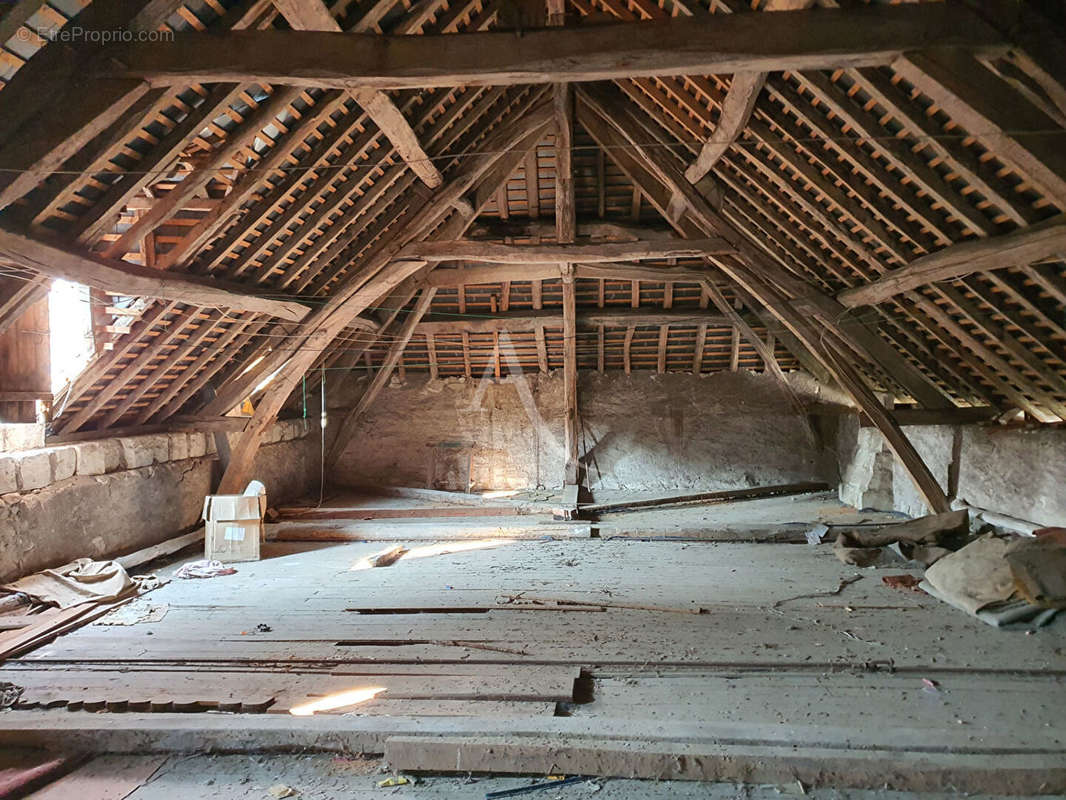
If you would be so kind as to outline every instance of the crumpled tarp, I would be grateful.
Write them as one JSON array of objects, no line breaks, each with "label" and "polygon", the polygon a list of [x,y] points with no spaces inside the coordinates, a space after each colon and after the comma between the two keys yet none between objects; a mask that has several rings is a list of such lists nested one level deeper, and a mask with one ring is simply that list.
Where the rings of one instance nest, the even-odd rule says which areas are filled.
[{"label": "crumpled tarp", "polygon": [[1066,608],[1066,528],[1048,528],[1035,531],[1033,539],[1023,539],[1012,544],[1005,556],[1017,589],[1027,602],[1045,608]]},{"label": "crumpled tarp", "polygon": [[986,534],[961,549],[942,558],[926,570],[924,580],[934,588],[938,597],[971,614],[996,603],[1007,602],[1015,593],[1015,586],[1010,567],[1005,557],[1010,547],[1010,540],[991,534]]},{"label": "crumpled tarp", "polygon": [[80,558],[61,567],[42,571],[25,577],[1,588],[13,592],[22,592],[41,602],[58,606],[62,610],[86,602],[115,600],[138,591],[138,586],[121,565],[114,561],[95,561],[89,558]]}]

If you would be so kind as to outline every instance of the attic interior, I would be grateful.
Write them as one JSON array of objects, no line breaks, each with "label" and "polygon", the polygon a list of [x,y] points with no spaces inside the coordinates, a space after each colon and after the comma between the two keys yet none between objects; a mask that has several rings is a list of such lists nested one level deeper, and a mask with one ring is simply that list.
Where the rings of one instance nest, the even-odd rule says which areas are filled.
[{"label": "attic interior", "polygon": [[1066,621],[1066,374],[1066,13],[1052,1],[866,2],[822,0],[0,0],[0,715],[0,794],[6,797],[501,797],[530,792],[558,798],[821,797],[1048,796],[1066,792]]}]

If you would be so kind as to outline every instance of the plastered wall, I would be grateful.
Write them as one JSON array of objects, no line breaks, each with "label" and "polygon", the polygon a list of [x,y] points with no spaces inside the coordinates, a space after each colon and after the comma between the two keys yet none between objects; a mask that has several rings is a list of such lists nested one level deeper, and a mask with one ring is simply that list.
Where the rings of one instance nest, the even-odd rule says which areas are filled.
[{"label": "plastered wall", "polygon": [[[787,385],[767,375],[743,372],[697,376],[682,374],[581,374],[578,393],[586,471],[592,489],[651,491],[734,488],[812,480],[836,481],[835,440],[825,437],[808,414],[809,404],[822,398],[812,381],[793,376]],[[498,380],[452,378],[434,381],[419,375],[386,389],[366,415],[331,476],[335,482],[351,485],[397,485],[457,489],[490,490],[561,486],[563,471],[563,378],[559,373],[506,376]],[[329,402],[336,418],[360,396],[365,380]]]}]

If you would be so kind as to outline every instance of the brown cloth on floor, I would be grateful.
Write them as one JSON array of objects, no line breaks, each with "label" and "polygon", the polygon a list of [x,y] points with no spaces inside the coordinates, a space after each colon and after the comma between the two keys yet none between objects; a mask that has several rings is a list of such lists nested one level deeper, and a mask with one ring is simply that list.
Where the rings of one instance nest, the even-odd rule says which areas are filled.
[{"label": "brown cloth on floor", "polygon": [[991,534],[986,534],[963,548],[940,559],[925,572],[925,579],[946,601],[972,614],[992,604],[1009,600],[1016,592],[1010,567],[1005,557],[1011,544],[1010,540]]},{"label": "brown cloth on floor", "polygon": [[1034,531],[1035,538],[1019,540],[1010,546],[1006,556],[1016,590],[1031,604],[1047,608],[1066,608],[1066,528],[1047,528]]},{"label": "brown cloth on floor", "polygon": [[8,591],[25,593],[41,602],[52,604],[64,609],[86,602],[114,600],[132,593],[137,590],[137,585],[121,565],[113,561],[94,561],[88,558],[81,558],[58,568],[39,572],[2,587]]},{"label": "brown cloth on floor", "polygon": [[929,566],[952,551],[952,544],[958,545],[969,530],[968,510],[961,510],[933,515],[906,522],[864,530],[841,531],[834,544],[834,553],[843,563],[863,567],[876,563],[882,557],[882,548],[898,542],[904,557]]}]

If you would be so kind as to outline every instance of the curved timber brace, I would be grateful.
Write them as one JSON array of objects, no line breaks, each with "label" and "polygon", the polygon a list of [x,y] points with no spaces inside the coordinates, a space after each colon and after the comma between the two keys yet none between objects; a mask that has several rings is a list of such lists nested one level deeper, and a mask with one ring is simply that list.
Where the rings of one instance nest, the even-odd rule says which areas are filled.
[{"label": "curved timber brace", "polygon": [[596,143],[610,154],[665,218],[673,198],[683,197],[687,209],[670,222],[685,239],[719,234],[735,245],[738,256],[711,257],[713,262],[764,306],[821,363],[881,432],[931,509],[937,514],[951,509],[945,493],[889,412],[883,408],[856,370],[840,355],[839,346],[844,341],[858,353],[867,353],[864,343],[850,336],[848,329],[833,326],[796,308],[783,287],[802,290],[798,296],[822,309],[837,302],[819,293],[815,288],[797,281],[763,255],[761,251],[703,198],[686,178],[680,166],[665,149],[647,146],[649,132],[623,104],[605,105],[602,92],[586,86],[578,90],[577,116]]}]

